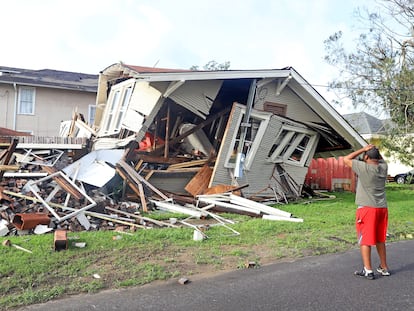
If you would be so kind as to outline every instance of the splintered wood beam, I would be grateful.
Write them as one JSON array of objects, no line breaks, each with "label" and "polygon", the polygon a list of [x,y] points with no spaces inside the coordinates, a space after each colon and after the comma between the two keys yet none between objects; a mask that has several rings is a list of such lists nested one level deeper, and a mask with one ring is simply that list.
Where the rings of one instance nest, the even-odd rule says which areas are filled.
[{"label": "splintered wood beam", "polygon": [[140,190],[140,194],[139,194],[142,205],[143,210],[144,212],[148,212],[148,208],[146,202],[146,200],[143,187],[141,183],[138,183],[138,189]]},{"label": "splintered wood beam", "polygon": [[4,165],[0,164],[0,170],[3,171],[11,170],[12,171],[16,171],[20,169],[20,166],[18,165]]},{"label": "splintered wood beam", "polygon": [[205,164],[196,174],[187,184],[185,187],[185,190],[195,197],[196,196],[204,192],[208,187],[208,185],[210,181],[213,170],[207,165],[209,164]]},{"label": "splintered wood beam", "polygon": [[[14,138],[12,142],[7,150],[7,152],[5,156],[2,158],[4,158],[2,164],[7,165],[8,165],[15,150],[18,143],[18,139]],[[0,181],[1,181],[4,175],[5,171],[0,169]]]},{"label": "splintered wood beam", "polygon": [[143,177],[138,174],[130,165],[123,160],[122,159],[118,161],[117,165],[119,165],[133,182],[136,184],[143,183],[154,192],[159,195],[159,196],[165,200],[169,198],[166,196],[159,190],[150,183]]},{"label": "splintered wood beam", "polygon": [[134,192],[136,194],[140,197],[141,197],[141,192],[138,186],[129,179],[127,175],[121,168],[117,167],[116,170],[117,172],[121,177],[128,185]]}]

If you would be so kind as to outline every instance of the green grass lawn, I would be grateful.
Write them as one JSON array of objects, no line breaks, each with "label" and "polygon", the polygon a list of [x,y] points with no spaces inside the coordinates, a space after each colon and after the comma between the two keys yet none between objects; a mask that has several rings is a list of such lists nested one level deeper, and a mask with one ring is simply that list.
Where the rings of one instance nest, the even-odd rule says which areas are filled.
[{"label": "green grass lawn", "polygon": [[[53,250],[54,237],[53,233],[41,235],[11,236],[1,238],[1,242],[9,238],[12,243],[31,250],[32,254],[10,247],[2,247],[0,255],[0,310],[5,310],[20,306],[43,302],[56,298],[83,293],[92,293],[103,289],[142,285],[157,280],[165,280],[198,274],[244,268],[253,261],[257,266],[281,260],[345,251],[357,247],[354,221],[355,207],[353,193],[332,193],[336,198],[323,200],[309,199],[287,205],[278,205],[277,208],[290,212],[295,216],[304,219],[303,223],[267,220],[232,214],[227,214],[222,216],[238,221],[232,228],[241,234],[236,235],[221,226],[211,226],[207,233],[209,238],[202,241],[193,241],[193,230],[187,227],[163,229],[139,230],[131,234],[122,234],[112,231],[68,232],[69,249],[57,252]],[[414,230],[414,192],[412,186],[389,184],[387,188],[389,207],[389,242],[413,238]],[[85,242],[87,247],[79,248],[74,246],[73,242]]]}]

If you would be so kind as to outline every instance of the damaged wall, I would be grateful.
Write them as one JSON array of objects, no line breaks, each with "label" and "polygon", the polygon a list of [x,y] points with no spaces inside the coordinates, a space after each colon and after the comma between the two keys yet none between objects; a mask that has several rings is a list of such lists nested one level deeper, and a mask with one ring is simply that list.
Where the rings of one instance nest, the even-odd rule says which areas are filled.
[{"label": "damaged wall", "polygon": [[[246,154],[246,164],[241,178],[236,178],[234,173],[235,165],[229,165],[228,161],[229,155],[235,153],[231,146],[234,146],[235,134],[239,129],[241,116],[246,108],[242,105],[235,105],[232,111],[228,127],[225,133],[224,138],[214,169],[214,173],[210,182],[210,186],[221,184],[241,185],[246,184],[250,185],[244,191],[245,195],[273,196],[275,191],[296,196],[301,192],[304,178],[307,172],[306,166],[311,161],[317,142],[317,138],[308,148],[307,159],[303,159],[303,164],[298,163],[290,164],[285,162],[281,159],[277,164],[273,163],[269,158],[269,154],[284,124],[294,125],[301,129],[305,129],[304,125],[300,125],[272,114],[264,112],[252,111],[252,117],[261,116],[262,122],[265,129],[262,136],[259,132],[252,145],[252,150]],[[257,146],[253,145],[257,142]],[[281,177],[286,176],[286,179]]]}]

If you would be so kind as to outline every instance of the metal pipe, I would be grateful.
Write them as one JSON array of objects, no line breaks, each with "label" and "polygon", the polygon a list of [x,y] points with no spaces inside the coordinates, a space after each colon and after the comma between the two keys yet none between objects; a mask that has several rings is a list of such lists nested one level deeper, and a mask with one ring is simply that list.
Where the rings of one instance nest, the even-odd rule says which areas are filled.
[{"label": "metal pipe", "polygon": [[15,92],[14,107],[13,124],[13,130],[16,130],[17,116],[18,97],[17,87],[16,83],[13,83],[14,91]]}]

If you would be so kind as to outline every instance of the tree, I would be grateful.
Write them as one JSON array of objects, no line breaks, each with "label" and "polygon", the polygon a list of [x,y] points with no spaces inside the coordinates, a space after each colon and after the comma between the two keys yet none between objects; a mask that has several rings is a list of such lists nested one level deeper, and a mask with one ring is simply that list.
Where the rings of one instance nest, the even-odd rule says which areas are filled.
[{"label": "tree", "polygon": [[[230,62],[228,61],[225,62],[220,64],[213,60],[212,60],[203,66],[203,70],[208,71],[213,71],[228,70],[230,67]],[[197,65],[193,65],[194,66],[190,67],[190,70],[196,71],[200,70],[198,66]]]},{"label": "tree", "polygon": [[324,41],[327,54],[325,60],[339,69],[339,76],[329,84],[330,88],[350,99],[354,107],[363,108],[367,107],[378,112],[387,112],[392,122],[387,131],[387,136],[381,142],[390,154],[394,155],[403,163],[414,166],[414,161],[412,155],[414,150],[414,96],[414,2],[410,0],[378,0],[379,7],[377,12],[373,12],[366,9],[358,9],[356,13],[359,21],[364,27],[356,42],[356,46],[350,51],[345,50],[344,35],[340,30]]}]

